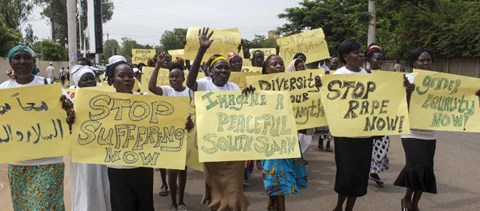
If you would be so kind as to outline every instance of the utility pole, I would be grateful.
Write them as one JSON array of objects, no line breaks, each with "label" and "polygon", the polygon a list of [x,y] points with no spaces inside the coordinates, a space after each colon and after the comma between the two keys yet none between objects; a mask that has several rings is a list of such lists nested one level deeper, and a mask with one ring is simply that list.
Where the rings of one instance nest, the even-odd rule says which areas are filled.
[{"label": "utility pole", "polygon": [[[68,39],[69,65],[71,71],[72,67],[77,63],[77,40],[76,9],[76,0],[67,0],[67,15],[68,35]],[[69,73],[71,79],[71,73]],[[71,80],[69,84],[72,84]]]},{"label": "utility pole", "polygon": [[369,0],[368,7],[368,11],[370,16],[370,20],[368,30],[368,37],[367,46],[371,44],[371,43],[375,43],[376,37],[376,8],[375,3],[376,5],[376,0]]}]

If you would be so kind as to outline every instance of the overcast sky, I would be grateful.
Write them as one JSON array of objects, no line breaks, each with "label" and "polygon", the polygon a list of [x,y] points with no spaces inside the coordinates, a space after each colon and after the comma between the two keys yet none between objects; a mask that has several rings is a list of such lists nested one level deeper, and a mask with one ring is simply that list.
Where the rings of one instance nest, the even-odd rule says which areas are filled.
[{"label": "overcast sky", "polygon": [[[165,30],[172,30],[175,28],[186,28],[192,26],[206,26],[218,29],[235,27],[239,28],[243,38],[252,39],[255,34],[266,36],[268,31],[282,25],[286,22],[285,19],[279,19],[277,15],[285,11],[286,8],[294,7],[298,6],[299,0],[247,0],[237,1],[215,0],[172,0],[168,1],[162,0],[113,0],[115,8],[114,13],[111,20],[104,24],[104,40],[106,40],[108,35],[110,39],[115,39],[119,41],[123,37],[128,37],[142,44],[159,45],[159,39]],[[40,39],[51,37],[51,28],[50,24],[46,19],[42,19],[39,13],[41,10],[37,8],[33,13],[29,23],[33,24],[34,35]]]}]

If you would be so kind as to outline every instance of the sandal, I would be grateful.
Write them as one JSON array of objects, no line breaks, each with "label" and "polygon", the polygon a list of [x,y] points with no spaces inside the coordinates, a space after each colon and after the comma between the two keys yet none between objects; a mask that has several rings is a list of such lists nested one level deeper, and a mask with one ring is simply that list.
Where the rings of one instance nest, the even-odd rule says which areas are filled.
[{"label": "sandal", "polygon": [[167,196],[169,192],[168,189],[168,187],[166,186],[161,186],[161,189],[159,193],[160,196]]},{"label": "sandal", "polygon": [[380,179],[376,179],[371,176],[372,175],[369,175],[369,179],[373,181],[378,185],[376,186],[383,187],[385,186],[383,181]]}]

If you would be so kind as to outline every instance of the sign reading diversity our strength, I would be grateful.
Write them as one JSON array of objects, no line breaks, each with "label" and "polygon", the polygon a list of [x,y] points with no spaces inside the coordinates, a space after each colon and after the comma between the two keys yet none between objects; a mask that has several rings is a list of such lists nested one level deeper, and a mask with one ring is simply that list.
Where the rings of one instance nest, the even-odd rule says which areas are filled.
[{"label": "sign reading diversity our strength", "polygon": [[144,63],[146,64],[149,58],[153,59],[154,58],[156,53],[155,49],[132,49],[132,63],[135,64]]},{"label": "sign reading diversity our strength", "polygon": [[[206,52],[205,55],[212,55],[216,54],[227,55],[231,52],[238,52],[238,48],[241,42],[241,36],[237,28],[222,30],[214,29],[209,29],[209,33],[213,31],[212,40],[214,40],[211,45]],[[184,58],[192,61],[194,60],[200,45],[199,46],[198,35],[200,29],[202,28],[196,27],[189,27],[187,31],[186,40],[186,44],[184,48]],[[202,61],[207,61],[210,56],[204,56]]]},{"label": "sign reading diversity our strength", "polygon": [[285,64],[289,64],[297,53],[302,53],[306,55],[307,61],[309,63],[320,60],[330,58],[330,56],[327,44],[323,30],[321,28],[313,30],[277,39],[277,43],[280,47],[280,51],[279,53],[285,62]]},{"label": "sign reading diversity our strength", "polygon": [[309,70],[307,71],[301,71],[272,74],[253,76],[247,77],[247,84],[254,86],[257,90],[276,91],[288,91],[289,95],[287,95],[293,106],[293,112],[296,120],[297,128],[300,129],[313,128],[319,126],[323,126],[327,124],[323,107],[320,96],[320,90],[315,85],[315,77],[319,77],[322,72],[317,70]]},{"label": "sign reading diversity our strength", "polygon": [[200,162],[273,159],[300,157],[300,153],[296,127],[293,115],[290,101],[286,92],[272,92],[258,91],[247,96],[243,95],[239,92],[224,91],[210,92],[195,92],[195,98],[199,154]]},{"label": "sign reading diversity our strength", "polygon": [[414,69],[414,77],[415,91],[412,93],[410,105],[410,113],[411,127],[418,129],[453,131],[466,132],[480,132],[480,103],[479,99],[475,94],[480,88],[480,79],[437,72]]},{"label": "sign reading diversity our strength", "polygon": [[359,74],[325,75],[322,78],[322,82],[321,95],[328,121],[329,128],[332,135],[343,137],[352,137],[378,135],[392,135],[409,133],[410,128],[409,123],[405,89],[403,85],[403,74],[376,71],[374,74]]},{"label": "sign reading diversity our strength", "polygon": [[189,97],[144,96],[138,95],[102,92],[88,89],[78,89],[75,100],[76,121],[74,125],[75,138],[72,144],[72,162],[113,165],[136,166],[176,169],[184,169],[186,160],[187,131],[185,125],[189,111]]},{"label": "sign reading diversity our strength", "polygon": [[62,109],[60,99],[62,93],[60,84],[54,84],[8,89],[0,89],[0,128],[0,163],[20,161],[68,155],[70,147],[70,142],[62,139],[70,133],[68,127],[65,121],[66,117],[66,112]]}]

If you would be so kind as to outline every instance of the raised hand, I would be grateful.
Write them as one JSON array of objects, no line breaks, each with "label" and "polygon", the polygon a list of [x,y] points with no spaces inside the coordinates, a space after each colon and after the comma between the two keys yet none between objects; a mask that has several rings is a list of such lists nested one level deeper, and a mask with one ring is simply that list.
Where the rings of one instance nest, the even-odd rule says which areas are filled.
[{"label": "raised hand", "polygon": [[162,52],[158,54],[156,58],[156,66],[160,67],[164,67],[169,55],[165,52]]},{"label": "raised hand", "polygon": [[198,37],[200,46],[200,48],[205,50],[209,48],[211,44],[214,40],[211,40],[212,34],[213,36],[213,31],[211,31],[209,35],[208,31],[209,33],[209,28],[201,28],[203,29],[199,29]]}]

